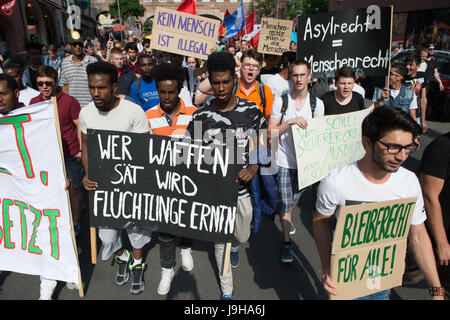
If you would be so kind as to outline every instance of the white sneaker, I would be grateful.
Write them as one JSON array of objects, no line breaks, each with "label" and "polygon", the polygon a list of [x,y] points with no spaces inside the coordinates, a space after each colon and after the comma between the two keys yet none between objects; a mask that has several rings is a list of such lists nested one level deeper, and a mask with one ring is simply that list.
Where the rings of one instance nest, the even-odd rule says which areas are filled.
[{"label": "white sneaker", "polygon": [[194,267],[194,264],[191,252],[191,248],[185,248],[180,250],[181,259],[182,269],[187,272],[191,271]]},{"label": "white sneaker", "polygon": [[159,295],[165,295],[170,291],[171,283],[174,277],[174,272],[173,268],[167,269],[169,268],[162,268],[161,277],[161,279],[157,290]]},{"label": "white sneaker", "polygon": [[49,280],[45,279],[47,280],[41,280],[40,287],[40,296],[39,300],[52,300],[52,296],[57,284],[57,281],[55,280]]}]

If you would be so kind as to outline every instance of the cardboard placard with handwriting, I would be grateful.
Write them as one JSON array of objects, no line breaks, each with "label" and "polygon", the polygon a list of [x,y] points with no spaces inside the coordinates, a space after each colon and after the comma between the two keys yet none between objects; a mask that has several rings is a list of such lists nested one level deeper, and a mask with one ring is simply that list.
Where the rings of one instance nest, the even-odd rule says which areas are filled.
[{"label": "cardboard placard with handwriting", "polygon": [[285,20],[264,18],[261,23],[261,31],[257,51],[266,54],[281,55],[289,49],[291,39],[291,35],[293,23],[289,20]]}]

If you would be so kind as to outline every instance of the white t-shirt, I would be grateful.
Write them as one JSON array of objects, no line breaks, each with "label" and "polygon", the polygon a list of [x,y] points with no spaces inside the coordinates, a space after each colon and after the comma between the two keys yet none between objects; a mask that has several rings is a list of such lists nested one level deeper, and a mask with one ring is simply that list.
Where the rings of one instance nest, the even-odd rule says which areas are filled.
[{"label": "white t-shirt", "polygon": [[274,100],[281,96],[284,92],[292,90],[292,86],[291,82],[282,78],[279,74],[275,74],[267,80],[265,84],[270,87],[274,96]]},{"label": "white t-shirt", "polygon": [[381,184],[375,184],[367,180],[362,174],[358,167],[357,161],[350,164],[334,170],[324,179],[320,183],[317,196],[316,208],[319,213],[326,216],[338,215],[339,207],[348,205],[372,202],[378,202],[406,198],[418,197],[411,222],[412,225],[418,225],[426,220],[426,216],[420,184],[416,175],[412,172],[402,167],[396,172],[392,173],[387,181]]},{"label": "white t-shirt", "polygon": [[[297,164],[292,131],[292,127],[290,127],[280,136],[279,141],[278,150],[276,160],[278,165],[285,168],[296,169]],[[313,118],[311,110],[309,92],[308,95],[303,106],[298,110],[294,101],[289,94],[288,97],[288,107],[282,119],[282,123],[286,122],[290,119],[299,117],[303,117],[307,120]],[[277,119],[281,119],[282,98],[278,97],[273,103],[271,113],[271,118]],[[316,98],[316,109],[315,107],[314,117],[319,117],[324,115],[324,103],[318,98]]]},{"label": "white t-shirt", "polygon": [[87,134],[87,129],[113,130],[117,131],[137,133],[145,133],[150,131],[148,120],[144,111],[140,106],[126,99],[121,99],[119,105],[115,108],[108,112],[100,112],[92,101],[83,108],[82,108],[79,116],[81,131],[85,134]]},{"label": "white t-shirt", "polygon": [[419,66],[417,70],[417,72],[425,72],[427,70],[427,66],[428,66],[426,62],[422,62]]},{"label": "white t-shirt", "polygon": [[34,89],[29,87],[25,87],[25,89],[20,90],[19,101],[19,102],[25,104],[23,105],[28,106],[30,103],[31,99],[39,95],[40,93],[40,92]]}]

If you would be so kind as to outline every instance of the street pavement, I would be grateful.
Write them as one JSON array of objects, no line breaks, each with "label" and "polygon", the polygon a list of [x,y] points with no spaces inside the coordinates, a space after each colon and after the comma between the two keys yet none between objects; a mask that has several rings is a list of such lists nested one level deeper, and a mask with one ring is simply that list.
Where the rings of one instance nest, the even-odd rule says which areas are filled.
[{"label": "street pavement", "polygon": [[[279,217],[275,217],[274,221],[264,217],[260,231],[250,236],[249,241],[240,248],[240,262],[238,267],[233,269],[234,287],[234,300],[326,300],[327,296],[322,288],[320,279],[321,271],[320,262],[312,235],[311,220],[312,214],[311,191],[303,193],[300,203],[293,215],[293,222],[297,229],[292,237],[294,256],[294,263],[284,265],[280,260],[282,237]],[[84,285],[84,298],[79,297],[78,290],[70,290],[60,281],[54,295],[54,300],[216,300],[220,299],[220,290],[217,267],[215,262],[213,244],[195,240],[192,253],[195,265],[193,271],[188,273],[182,270],[179,249],[177,249],[177,264],[175,268],[175,275],[170,292],[165,296],[158,296],[157,289],[161,274],[158,245],[155,236],[145,250],[145,261],[148,265],[145,274],[145,291],[139,295],[131,295],[129,283],[121,287],[115,285],[114,278],[117,267],[112,261],[100,261],[101,241],[97,240],[98,250],[98,259],[95,265],[91,263],[88,218],[85,213],[81,238],[80,266]],[[39,277],[9,272],[0,272],[0,300],[37,300],[39,296]],[[450,123],[430,122],[428,131],[421,139],[421,148],[405,162],[405,167],[417,172],[424,147],[439,135],[450,130]],[[426,283],[424,279],[416,284],[392,289],[391,300],[429,300]],[[216,192],[222,192],[219,187]]]}]

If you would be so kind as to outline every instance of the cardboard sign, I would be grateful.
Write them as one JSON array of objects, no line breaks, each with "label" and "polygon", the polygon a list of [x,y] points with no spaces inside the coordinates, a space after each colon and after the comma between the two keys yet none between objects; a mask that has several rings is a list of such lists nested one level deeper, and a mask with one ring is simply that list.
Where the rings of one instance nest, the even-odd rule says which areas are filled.
[{"label": "cardboard sign", "polygon": [[337,286],[337,296],[330,296],[331,299],[352,299],[361,297],[401,285],[405,266],[405,258],[408,234],[413,213],[415,208],[416,198],[408,198],[382,202],[347,206],[340,208],[333,242],[331,261],[331,279]]},{"label": "cardboard sign", "polygon": [[284,20],[264,18],[263,17],[261,25],[261,31],[257,51],[261,53],[277,55],[281,55],[289,49],[291,33],[293,24],[291,20]]},{"label": "cardboard sign", "polygon": [[327,12],[316,14],[298,16],[298,44],[297,54],[298,58],[304,59],[311,64],[312,74],[332,72],[343,66],[349,66],[355,69],[362,69],[365,75],[383,76],[387,74],[390,56],[390,41],[391,29],[392,7],[385,7],[371,6],[366,9],[354,9],[342,11]]},{"label": "cardboard sign", "polygon": [[207,60],[208,55],[211,53],[211,49],[216,46],[217,42],[219,29],[221,22],[217,20],[160,7],[157,7],[155,13],[152,34],[151,48],[159,50],[197,58]]},{"label": "cardboard sign", "polygon": [[344,114],[319,117],[308,120],[308,125],[306,129],[302,129],[296,125],[292,126],[293,137],[298,167],[298,180],[299,190],[325,178],[330,172],[336,168],[340,168],[348,164],[361,159],[365,152],[361,140],[361,126],[363,119],[370,113],[371,108],[363,110]]},{"label": "cardboard sign", "polygon": [[59,123],[55,118],[54,107],[51,102],[43,102],[14,110],[0,118],[0,208],[2,216],[0,220],[0,270],[4,270],[34,275],[40,275],[47,278],[79,284],[80,275],[71,215],[67,192],[65,188],[66,182],[62,151],[60,147],[57,127]]},{"label": "cardboard sign", "polygon": [[233,153],[221,146],[191,144],[191,139],[183,140],[173,139],[163,136],[96,130],[88,130],[88,157],[89,179],[99,183],[98,189],[90,192],[91,226],[110,228],[124,228],[130,226],[148,227],[152,230],[190,238],[208,241],[229,242],[233,237],[237,206],[238,183],[236,181],[237,173],[243,167],[232,162]]}]

